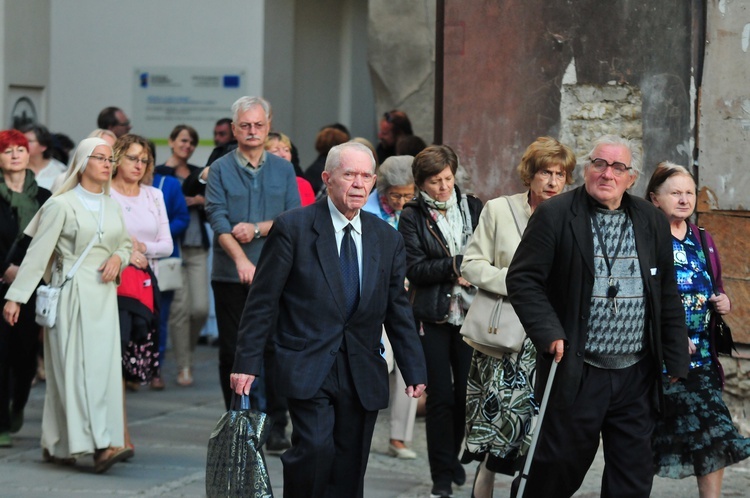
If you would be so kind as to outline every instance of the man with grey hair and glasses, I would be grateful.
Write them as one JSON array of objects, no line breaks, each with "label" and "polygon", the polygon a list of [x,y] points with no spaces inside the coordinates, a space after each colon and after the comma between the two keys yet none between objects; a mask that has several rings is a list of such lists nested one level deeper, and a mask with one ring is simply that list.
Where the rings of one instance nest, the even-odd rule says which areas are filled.
[{"label": "man with grey hair and glasses", "polygon": [[[525,496],[571,497],[580,486],[596,454],[601,436],[604,444],[605,466],[600,496],[649,497],[654,473],[650,439],[662,401],[662,371],[674,382],[687,376],[689,358],[683,308],[675,283],[671,235],[666,217],[649,203],[626,193],[640,176],[640,156],[637,146],[630,140],[608,134],[598,139],[585,161],[582,186],[544,202],[532,216],[510,266],[506,281],[511,301],[525,329],[538,351],[536,392],[539,400],[548,381],[553,382],[550,399],[526,486]],[[559,363],[555,380],[548,378],[553,361]]]},{"label": "man with grey hair and glasses", "polygon": [[[253,283],[256,264],[275,217],[283,212],[301,206],[294,170],[290,162],[265,152],[265,142],[271,126],[272,113],[270,104],[261,97],[245,97],[238,99],[232,106],[232,130],[238,144],[237,149],[228,152],[211,165],[207,181],[205,209],[214,234],[211,282],[213,291],[219,338],[219,375],[226,408],[230,408],[231,396],[229,378],[234,360],[239,325],[246,298]],[[276,395],[271,369],[265,369],[265,382],[268,412],[275,421],[265,448],[270,452],[282,451],[291,446],[283,431],[286,424],[286,409],[284,401]],[[273,354],[273,344],[269,344],[265,356],[270,359]]]}]

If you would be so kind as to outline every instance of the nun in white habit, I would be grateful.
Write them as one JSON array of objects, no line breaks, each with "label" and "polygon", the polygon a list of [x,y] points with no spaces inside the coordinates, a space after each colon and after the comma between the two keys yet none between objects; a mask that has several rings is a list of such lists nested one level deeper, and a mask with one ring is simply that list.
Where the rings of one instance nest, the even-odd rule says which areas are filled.
[{"label": "nun in white habit", "polygon": [[86,138],[79,144],[71,160],[65,180],[60,188],[42,207],[24,232],[33,239],[15,280],[6,294],[4,317],[12,326],[16,322],[20,303],[26,302],[43,277],[58,287],[91,243],[91,247],[75,273],[62,287],[55,326],[45,329],[44,352],[47,377],[41,443],[45,461],[70,464],[82,455],[94,453],[95,472],[104,472],[117,462],[132,457],[132,450],[123,447],[123,397],[119,325],[116,288],[121,270],[128,264],[132,245],[118,204],[108,196],[113,166],[111,145],[99,138]]}]

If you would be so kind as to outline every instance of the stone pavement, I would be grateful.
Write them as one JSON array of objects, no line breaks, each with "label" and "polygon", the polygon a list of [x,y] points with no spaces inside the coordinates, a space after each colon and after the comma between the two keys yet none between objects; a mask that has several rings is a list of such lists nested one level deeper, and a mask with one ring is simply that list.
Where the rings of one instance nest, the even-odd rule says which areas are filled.
[{"label": "stone pavement", "polygon": [[[217,378],[217,349],[209,346],[199,346],[196,354],[195,386],[182,389],[174,383],[176,372],[168,356],[166,370],[167,389],[161,392],[144,389],[137,393],[127,393],[130,427],[136,449],[136,456],[128,462],[115,465],[106,475],[94,475],[92,458],[85,458],[74,467],[62,467],[42,462],[39,440],[44,384],[35,386],[26,412],[26,422],[21,432],[15,435],[13,449],[0,449],[0,497],[58,497],[131,496],[196,497],[205,496],[204,476],[207,440],[223,409]],[[385,411],[378,419],[365,485],[365,497],[370,498],[425,498],[429,496],[430,484],[424,437],[424,418],[417,418],[414,447],[420,456],[415,460],[403,461],[387,456],[388,432],[388,419]],[[743,462],[726,470],[723,496],[750,496],[750,463]],[[656,478],[652,496],[660,498],[675,497],[698,497],[694,478],[679,481]],[[603,463],[600,454],[576,497],[597,497]],[[276,496],[281,496],[283,488],[280,459],[268,455],[267,460]],[[468,484],[454,490],[455,498],[470,498],[475,465],[466,465]],[[498,477],[494,497],[508,496],[511,478]]]}]

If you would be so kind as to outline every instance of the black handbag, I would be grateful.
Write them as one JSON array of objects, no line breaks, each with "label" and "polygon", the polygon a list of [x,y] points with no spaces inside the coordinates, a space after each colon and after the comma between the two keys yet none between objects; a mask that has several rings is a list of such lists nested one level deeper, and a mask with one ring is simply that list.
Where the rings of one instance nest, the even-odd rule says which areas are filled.
[{"label": "black handbag", "polygon": [[269,436],[271,421],[265,413],[250,409],[249,395],[238,396],[233,393],[231,409],[224,414],[218,422],[209,439],[206,469],[206,492],[209,498],[232,497],[272,498],[273,494],[267,469],[261,448]]},{"label": "black handbag", "polygon": [[[731,355],[733,350],[737,352],[729,325],[724,321],[722,315],[714,311],[711,317],[709,328],[712,332],[712,340],[717,354]],[[717,295],[720,293],[716,286],[716,282],[710,258],[708,246],[704,227],[699,227],[701,243],[706,261],[708,271],[714,294]]]}]

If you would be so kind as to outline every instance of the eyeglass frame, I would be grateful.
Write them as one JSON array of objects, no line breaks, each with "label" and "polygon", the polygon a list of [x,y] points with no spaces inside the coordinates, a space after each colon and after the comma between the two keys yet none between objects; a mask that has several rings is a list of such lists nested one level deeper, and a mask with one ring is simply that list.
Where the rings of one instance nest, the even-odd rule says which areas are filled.
[{"label": "eyeglass frame", "polygon": [[101,155],[90,155],[86,158],[93,159],[94,159],[100,162],[108,162],[112,165],[116,164],[116,161],[114,157],[108,157]]},{"label": "eyeglass frame", "polygon": [[[600,158],[593,158],[589,157],[590,163],[596,172],[600,173],[604,173],[607,168],[612,168],[613,175],[620,177],[624,175],[625,173],[630,172],[633,168],[624,164],[624,163],[615,161],[615,162],[610,163],[604,159]],[[604,163],[604,167],[601,164],[597,165],[597,161],[600,161]],[[615,167],[620,164],[622,168]]]},{"label": "eyeglass frame", "polygon": [[143,166],[147,166],[146,167],[150,165],[152,161],[149,159],[142,159],[138,157],[127,154],[123,154],[122,157],[123,157],[134,163],[138,163],[139,161]]}]

